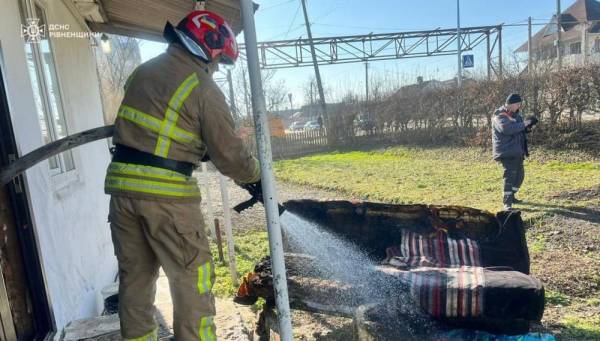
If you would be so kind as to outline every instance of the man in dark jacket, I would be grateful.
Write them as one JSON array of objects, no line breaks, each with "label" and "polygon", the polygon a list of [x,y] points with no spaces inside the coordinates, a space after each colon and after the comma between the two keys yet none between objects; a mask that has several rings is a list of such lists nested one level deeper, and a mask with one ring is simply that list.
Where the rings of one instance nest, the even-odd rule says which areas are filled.
[{"label": "man in dark jacket", "polygon": [[538,121],[536,117],[532,116],[524,120],[520,113],[520,109],[522,104],[522,100],[519,94],[514,93],[508,96],[505,105],[495,111],[492,123],[493,158],[501,163],[504,169],[504,175],[503,198],[504,210],[508,210],[512,209],[512,204],[521,202],[515,196],[524,180],[524,167],[523,162],[525,157],[529,156],[526,135]]}]

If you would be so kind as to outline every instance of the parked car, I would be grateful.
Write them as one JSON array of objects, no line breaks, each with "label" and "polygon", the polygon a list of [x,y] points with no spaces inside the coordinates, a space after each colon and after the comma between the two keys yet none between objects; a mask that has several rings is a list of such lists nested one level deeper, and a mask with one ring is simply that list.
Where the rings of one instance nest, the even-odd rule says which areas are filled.
[{"label": "parked car", "polygon": [[318,122],[319,121],[308,121],[304,126],[304,130],[307,131],[317,130],[321,127],[320,126]]},{"label": "parked car", "polygon": [[303,131],[304,127],[304,123],[303,123],[299,121],[295,121],[289,126],[289,130],[293,132],[296,131]]},{"label": "parked car", "polygon": [[373,119],[372,119],[368,116],[364,114],[362,114],[355,118],[354,123],[355,128],[359,130],[368,131],[372,130],[375,126],[375,123]]}]

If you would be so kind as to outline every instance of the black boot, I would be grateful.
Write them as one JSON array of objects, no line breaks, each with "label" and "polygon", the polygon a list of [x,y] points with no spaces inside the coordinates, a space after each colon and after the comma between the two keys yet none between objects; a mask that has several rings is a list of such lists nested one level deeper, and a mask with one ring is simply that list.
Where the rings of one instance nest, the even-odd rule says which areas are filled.
[{"label": "black boot", "polygon": [[505,194],[503,197],[503,210],[507,211],[512,210],[512,205],[514,202],[514,194]]}]

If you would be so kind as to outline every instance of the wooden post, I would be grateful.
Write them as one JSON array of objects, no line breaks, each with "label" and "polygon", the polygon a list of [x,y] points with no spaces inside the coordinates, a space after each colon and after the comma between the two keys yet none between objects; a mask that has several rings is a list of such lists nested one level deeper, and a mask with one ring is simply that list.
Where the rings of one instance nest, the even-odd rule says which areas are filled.
[{"label": "wooden post", "polygon": [[218,251],[219,262],[224,265],[224,258],[222,244],[221,232],[220,230],[219,221],[216,217],[214,220],[215,231],[216,233],[216,239]]},{"label": "wooden post", "polygon": [[233,286],[236,287],[238,286],[237,270],[235,254],[233,235],[232,231],[231,214],[231,209],[229,206],[229,197],[228,188],[225,176],[219,173],[219,178],[220,184],[224,218],[225,222],[225,229],[227,240],[228,253],[230,273],[232,281]]},{"label": "wooden post", "polygon": [[215,230],[215,226],[213,225],[214,217],[212,203],[213,203],[210,188],[209,178],[209,174],[206,162],[202,162],[201,167],[202,173],[201,178],[201,182],[204,188],[205,188],[206,196],[207,219],[206,220],[209,225],[211,236],[214,240],[216,234]]}]

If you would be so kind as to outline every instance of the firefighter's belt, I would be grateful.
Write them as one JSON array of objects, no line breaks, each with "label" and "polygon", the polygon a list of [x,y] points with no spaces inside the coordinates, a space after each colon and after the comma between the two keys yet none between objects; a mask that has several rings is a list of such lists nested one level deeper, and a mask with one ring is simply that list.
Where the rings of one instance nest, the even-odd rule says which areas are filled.
[{"label": "firefighter's belt", "polygon": [[132,148],[123,145],[117,144],[114,149],[112,161],[115,162],[125,163],[156,167],[166,169],[177,172],[186,176],[191,176],[194,169],[195,169],[195,165],[192,163],[180,161],[164,158]]}]

